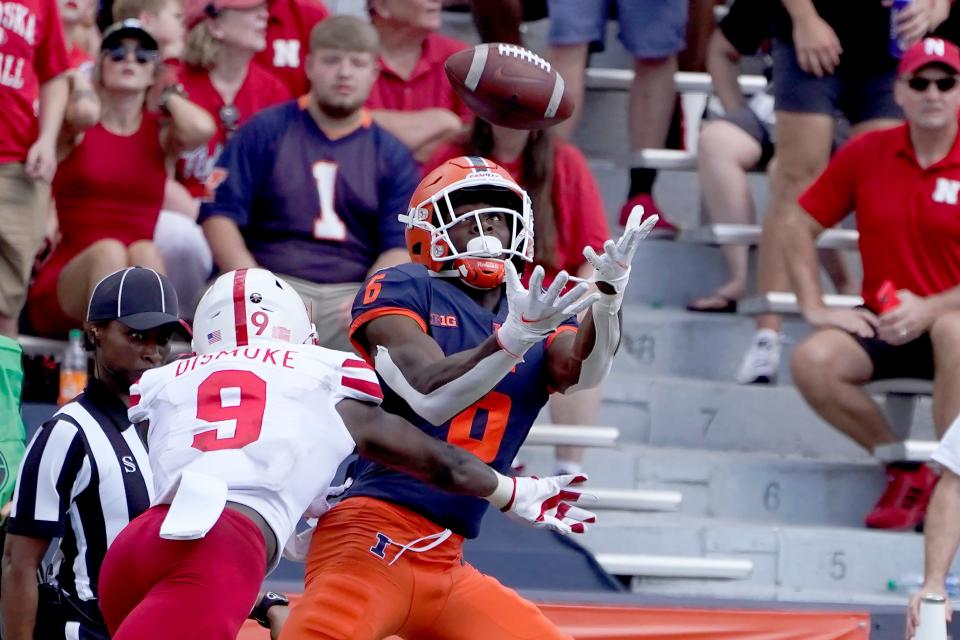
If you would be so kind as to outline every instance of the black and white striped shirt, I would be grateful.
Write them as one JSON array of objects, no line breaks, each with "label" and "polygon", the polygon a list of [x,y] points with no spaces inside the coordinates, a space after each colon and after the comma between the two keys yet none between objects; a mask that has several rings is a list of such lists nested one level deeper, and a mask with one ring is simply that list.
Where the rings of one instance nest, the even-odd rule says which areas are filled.
[{"label": "black and white striped shirt", "polygon": [[54,557],[53,572],[61,589],[82,601],[96,600],[99,571],[107,548],[129,521],[147,509],[153,497],[153,482],[146,450],[127,417],[127,408],[120,398],[98,379],[91,379],[84,393],[65,405],[36,432],[27,449],[20,467],[8,529],[9,533],[40,538],[60,538],[59,548]]}]

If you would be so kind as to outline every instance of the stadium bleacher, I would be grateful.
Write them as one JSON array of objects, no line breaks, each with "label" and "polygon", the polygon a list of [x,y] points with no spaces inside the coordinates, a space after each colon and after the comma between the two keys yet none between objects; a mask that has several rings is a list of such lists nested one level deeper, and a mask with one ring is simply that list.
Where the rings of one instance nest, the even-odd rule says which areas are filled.
[{"label": "stadium bleacher", "polygon": [[[862,520],[886,484],[880,460],[928,460],[935,440],[930,415],[930,383],[899,379],[870,385],[905,441],[879,449],[873,458],[819,419],[795,391],[785,366],[778,386],[746,387],[732,383],[735,366],[753,331],[752,313],[787,313],[785,363],[792,345],[810,333],[797,314],[794,294],[780,292],[741,301],[739,315],[708,316],[681,310],[686,301],[723,281],[720,245],[758,243],[759,225],[702,225],[693,152],[651,148],[632,157],[624,145],[626,92],[633,71],[612,31],[607,50],[588,74],[586,113],[575,140],[587,155],[600,185],[612,229],[625,192],[625,166],[658,167],[657,198],[664,210],[685,227],[676,242],[648,242],[641,247],[628,294],[622,348],[604,390],[601,426],[547,425],[545,413],[521,452],[527,473],[551,474],[554,444],[588,446],[585,462],[600,521],[579,540],[583,548],[516,525],[495,514],[486,520],[481,538],[467,546],[468,560],[541,602],[555,599],[557,590],[594,592],[577,598],[627,606],[751,606],[872,611],[873,638],[903,637],[902,595],[887,592],[887,580],[922,571],[922,536],[864,530]],[[286,563],[268,579],[268,586],[295,591],[303,569]],[[820,247],[856,249],[857,232],[838,228],[822,235]],[[59,354],[65,343],[26,336],[21,340],[26,354]],[[679,91],[699,95],[709,90],[709,79],[700,74],[679,74],[676,83]],[[461,39],[476,42],[469,20],[455,14],[445,30]],[[53,409],[47,405],[24,406],[25,421],[34,429]],[[326,0],[334,11],[363,14],[363,0]],[[529,45],[543,48],[546,23],[526,25]],[[826,295],[828,306],[851,307],[863,302],[857,296]],[[760,212],[767,197],[764,176],[751,176]],[[766,80],[750,77],[740,83],[747,93],[762,90]],[[561,563],[569,570],[560,581],[554,568]]]}]

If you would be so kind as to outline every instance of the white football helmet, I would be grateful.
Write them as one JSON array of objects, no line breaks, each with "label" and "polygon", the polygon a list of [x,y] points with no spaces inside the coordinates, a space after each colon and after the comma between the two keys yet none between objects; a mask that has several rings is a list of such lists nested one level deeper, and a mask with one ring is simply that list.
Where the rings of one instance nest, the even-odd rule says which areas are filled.
[{"label": "white football helmet", "polygon": [[202,297],[195,312],[192,348],[199,355],[265,342],[287,342],[295,344],[317,344],[317,334],[302,298],[287,282],[265,269],[254,268],[237,270],[222,274]]}]

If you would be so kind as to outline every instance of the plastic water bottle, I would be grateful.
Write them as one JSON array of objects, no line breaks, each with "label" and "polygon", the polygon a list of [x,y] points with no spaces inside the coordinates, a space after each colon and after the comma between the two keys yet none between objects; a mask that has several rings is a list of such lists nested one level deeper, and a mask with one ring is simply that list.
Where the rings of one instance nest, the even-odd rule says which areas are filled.
[{"label": "plastic water bottle", "polygon": [[82,392],[86,386],[88,367],[88,356],[83,343],[83,332],[79,329],[72,329],[69,333],[69,341],[61,363],[59,383],[58,405],[62,405],[71,400]]},{"label": "plastic water bottle", "polygon": [[[908,595],[911,595],[920,591],[924,583],[924,579],[922,575],[916,574],[909,574],[899,578],[887,580],[887,591]],[[960,578],[951,572],[947,577],[945,586],[947,595],[953,598],[960,597]]]},{"label": "plastic water bottle", "polygon": [[902,57],[907,48],[906,43],[902,40],[897,31],[895,25],[898,16],[903,11],[911,4],[913,0],[893,0],[890,11],[889,44],[889,49],[890,53],[893,57],[898,59]]}]

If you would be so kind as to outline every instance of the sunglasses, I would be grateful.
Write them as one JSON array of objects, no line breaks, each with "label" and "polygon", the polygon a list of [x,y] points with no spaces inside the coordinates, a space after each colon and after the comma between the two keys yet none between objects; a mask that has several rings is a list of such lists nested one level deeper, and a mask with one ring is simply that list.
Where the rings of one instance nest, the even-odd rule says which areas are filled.
[{"label": "sunglasses", "polygon": [[119,62],[125,60],[129,54],[133,54],[135,62],[141,65],[156,61],[158,52],[141,47],[129,48],[121,46],[105,49],[104,53],[112,62]]},{"label": "sunglasses", "polygon": [[951,90],[957,85],[958,79],[954,76],[945,77],[934,80],[925,77],[915,76],[907,80],[907,85],[913,90],[917,92],[925,92],[931,84],[935,84],[939,92],[943,93]]}]

